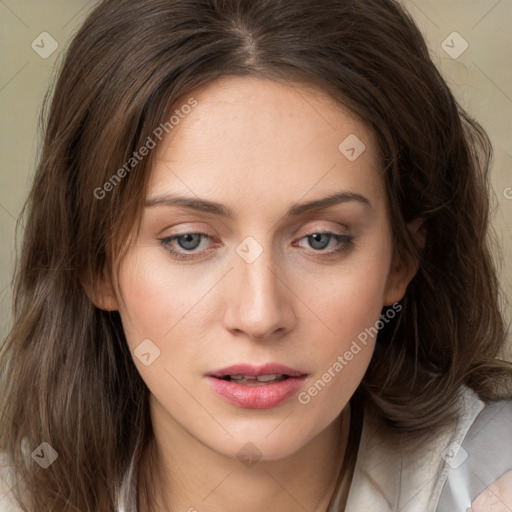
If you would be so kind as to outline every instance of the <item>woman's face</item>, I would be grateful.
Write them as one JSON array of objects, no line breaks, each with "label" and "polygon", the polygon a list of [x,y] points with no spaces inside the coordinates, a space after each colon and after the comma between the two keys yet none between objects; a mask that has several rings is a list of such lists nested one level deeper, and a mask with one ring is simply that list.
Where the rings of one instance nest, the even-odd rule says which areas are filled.
[{"label": "woman's face", "polygon": [[319,91],[254,78],[229,77],[197,90],[192,96],[198,103],[187,112],[154,151],[158,151],[138,240],[122,263],[118,276],[120,292],[111,307],[119,310],[133,359],[151,393],[153,429],[168,439],[199,443],[220,454],[235,458],[241,450],[254,450],[262,459],[275,460],[294,453],[327,428],[341,412],[362,379],[372,355],[375,340],[366,329],[374,328],[384,305],[391,305],[402,298],[407,282],[401,270],[392,266],[392,246],[384,183],[377,156],[377,142],[371,130]]}]

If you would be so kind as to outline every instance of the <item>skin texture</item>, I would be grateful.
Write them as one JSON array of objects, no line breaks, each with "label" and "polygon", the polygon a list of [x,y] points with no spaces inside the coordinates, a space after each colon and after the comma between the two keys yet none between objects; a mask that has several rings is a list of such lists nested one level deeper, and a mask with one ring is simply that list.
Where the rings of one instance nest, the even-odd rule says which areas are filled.
[{"label": "skin texture", "polygon": [[473,501],[472,506],[469,512],[507,512],[512,510],[512,471],[510,471],[495,482],[491,484]]},{"label": "skin texture", "polygon": [[[105,286],[97,300],[101,308],[120,312],[131,353],[147,338],[160,350],[160,355],[147,367],[134,355],[134,362],[151,392],[151,414],[162,473],[161,484],[173,497],[166,510],[247,511],[326,510],[343,447],[336,444],[349,399],[365,374],[376,341],[372,338],[308,404],[300,404],[296,394],[274,409],[243,409],[228,403],[211,390],[203,374],[236,363],[262,364],[276,361],[309,374],[300,391],[307,390],[348,350],[358,334],[375,324],[383,306],[400,301],[414,272],[394,265],[386,195],[374,134],[369,127],[320,91],[303,85],[285,85],[257,78],[227,77],[193,92],[198,104],[160,144],[147,198],[171,194],[220,202],[233,211],[232,219],[164,204],[145,207],[140,235],[119,268],[117,293]],[[366,197],[372,206],[353,200],[319,211],[288,218],[284,215],[293,204],[313,201],[344,190]],[[177,240],[164,246],[159,238],[197,232],[208,234],[188,252],[197,258],[182,262],[167,251],[169,246],[185,254],[194,241]],[[351,162],[337,147],[349,134],[355,134],[367,147],[357,159]],[[250,264],[236,252],[246,237],[253,237],[263,252]],[[259,460],[249,468],[236,455],[248,442]],[[316,241],[309,236],[322,230],[354,238],[351,245],[326,236]]]}]

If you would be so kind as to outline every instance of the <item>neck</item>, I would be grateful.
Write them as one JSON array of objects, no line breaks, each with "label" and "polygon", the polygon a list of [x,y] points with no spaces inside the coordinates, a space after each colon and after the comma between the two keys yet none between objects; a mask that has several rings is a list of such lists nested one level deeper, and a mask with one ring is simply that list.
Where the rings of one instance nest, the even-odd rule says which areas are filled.
[{"label": "neck", "polygon": [[[233,459],[217,453],[195,440],[194,455],[190,453],[190,445],[179,439],[169,442],[168,438],[161,439],[163,433],[155,432],[154,443],[143,456],[139,468],[139,475],[151,475],[151,477],[139,478],[139,512],[153,512],[164,510],[171,512],[226,512],[242,510],[246,512],[277,511],[301,512],[308,510],[314,512],[325,512],[335,491],[339,474],[344,470],[342,466],[349,433],[350,412],[348,404],[340,415],[323,431],[304,445],[301,449],[284,459],[269,461],[260,461],[248,467],[237,459]],[[154,487],[154,493],[144,488],[148,480]],[[149,495],[151,502],[145,504],[146,499],[141,499],[141,495]]]}]

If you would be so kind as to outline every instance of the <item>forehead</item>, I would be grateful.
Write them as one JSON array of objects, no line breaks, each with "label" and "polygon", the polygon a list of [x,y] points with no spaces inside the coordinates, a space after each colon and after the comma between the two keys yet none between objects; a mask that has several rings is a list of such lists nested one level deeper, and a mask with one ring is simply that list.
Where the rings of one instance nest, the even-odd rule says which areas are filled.
[{"label": "forehead", "polygon": [[224,77],[185,96],[173,106],[173,113],[192,96],[198,104],[186,114],[181,114],[179,122],[163,140],[157,150],[157,158],[150,181],[149,196],[177,192],[191,196],[212,197],[221,202],[233,204],[233,192],[241,201],[256,200],[293,202],[302,197],[311,198],[342,189],[371,196],[376,204],[383,199],[383,184],[375,134],[367,124],[319,89],[299,84],[285,84],[265,79],[250,77]]}]

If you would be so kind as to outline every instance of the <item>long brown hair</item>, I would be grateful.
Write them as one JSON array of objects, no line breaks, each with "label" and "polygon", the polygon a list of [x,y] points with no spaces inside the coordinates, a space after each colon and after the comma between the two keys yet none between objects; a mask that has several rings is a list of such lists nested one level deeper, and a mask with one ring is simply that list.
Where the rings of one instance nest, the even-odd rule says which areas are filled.
[{"label": "long brown hair", "polygon": [[[421,262],[402,302],[402,312],[380,331],[374,357],[357,394],[359,403],[370,403],[394,428],[417,433],[445,423],[455,417],[457,393],[463,383],[487,401],[510,396],[511,364],[496,359],[505,343],[505,327],[500,311],[498,282],[488,235],[490,141],[481,127],[460,108],[431,60],[421,34],[409,15],[393,0],[107,0],[96,6],[70,44],[53,92],[43,111],[44,142],[33,185],[24,210],[23,242],[14,280],[14,325],[1,349],[1,399],[0,449],[8,454],[27,488],[26,510],[98,512],[114,511],[116,490],[133,456],[138,463],[152,439],[147,390],[129,353],[118,313],[98,310],[87,296],[84,285],[111,278],[124,251],[136,235],[155,152],[149,154],[112,185],[104,187],[167,118],[172,109],[186,103],[194,89],[224,75],[255,76],[318,86],[369,123],[378,136],[390,207],[396,256],[405,262],[415,257]],[[43,442],[49,443],[60,456],[45,472],[32,461],[26,465],[21,440],[33,450]],[[421,253],[411,240],[405,224],[415,218],[424,218],[425,244]]]}]

